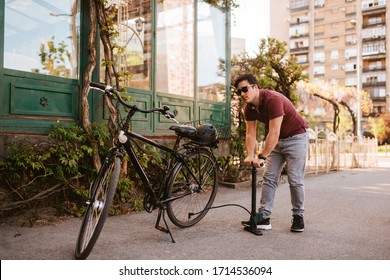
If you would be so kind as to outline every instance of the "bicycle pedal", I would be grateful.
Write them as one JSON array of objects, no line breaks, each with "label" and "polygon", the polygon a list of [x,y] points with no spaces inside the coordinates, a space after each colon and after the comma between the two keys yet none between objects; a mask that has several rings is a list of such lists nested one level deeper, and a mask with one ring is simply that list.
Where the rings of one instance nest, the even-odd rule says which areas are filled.
[{"label": "bicycle pedal", "polygon": [[157,225],[156,226],[155,228],[165,233],[169,233],[169,231],[165,228],[161,226]]}]

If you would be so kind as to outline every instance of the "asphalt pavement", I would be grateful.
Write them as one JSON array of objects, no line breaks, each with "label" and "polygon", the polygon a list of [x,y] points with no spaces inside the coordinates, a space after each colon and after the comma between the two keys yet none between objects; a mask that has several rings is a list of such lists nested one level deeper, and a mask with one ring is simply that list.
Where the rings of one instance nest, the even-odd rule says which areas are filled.
[{"label": "asphalt pavement", "polygon": [[[390,260],[390,156],[379,158],[378,167],[373,168],[345,170],[306,176],[306,202],[305,231],[301,233],[290,232],[291,220],[291,207],[288,183],[281,183],[277,191],[274,209],[271,219],[273,230],[263,231],[263,235],[259,236],[244,230],[241,221],[249,218],[248,212],[239,206],[228,206],[210,210],[204,219],[192,228],[180,229],[169,223],[176,244],[171,242],[169,235],[154,229],[157,211],[150,213],[142,212],[108,218],[101,235],[89,257],[92,260],[256,260]],[[25,227],[15,226],[4,223],[0,224],[0,260],[74,260],[74,250],[81,219],[77,218],[70,218],[50,225],[39,227]],[[220,188],[213,206],[220,206],[228,204],[237,204],[251,211],[251,181],[239,184],[236,188]]]}]

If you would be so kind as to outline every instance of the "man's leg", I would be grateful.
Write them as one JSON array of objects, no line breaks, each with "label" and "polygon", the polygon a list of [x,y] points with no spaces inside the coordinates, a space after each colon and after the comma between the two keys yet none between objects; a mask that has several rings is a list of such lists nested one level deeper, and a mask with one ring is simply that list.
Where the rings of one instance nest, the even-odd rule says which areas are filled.
[{"label": "man's leg", "polygon": [[280,153],[278,144],[273,151],[269,155],[267,158],[264,171],[261,196],[260,205],[259,211],[264,219],[268,219],[272,212],[276,190],[278,186],[279,179],[281,171],[285,162],[284,155]]},{"label": "man's leg", "polygon": [[305,198],[304,181],[308,147],[308,137],[307,132],[303,134],[299,134],[283,142],[283,151],[286,157],[288,181],[289,183],[291,198],[292,209],[293,215],[303,216],[304,212],[304,202]]},{"label": "man's leg", "polygon": [[305,197],[304,180],[307,156],[308,146],[308,137],[307,133],[304,133],[291,138],[284,142],[284,151],[286,156],[288,180],[290,189],[291,200],[293,216],[293,224],[290,230],[300,232],[304,230],[304,222],[303,218],[305,210],[304,201],[305,203]]}]

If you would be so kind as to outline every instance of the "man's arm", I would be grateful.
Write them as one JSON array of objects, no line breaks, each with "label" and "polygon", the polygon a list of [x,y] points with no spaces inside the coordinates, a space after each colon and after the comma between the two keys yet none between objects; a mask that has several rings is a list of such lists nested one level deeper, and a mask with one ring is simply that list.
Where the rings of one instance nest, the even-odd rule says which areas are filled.
[{"label": "man's arm", "polygon": [[277,144],[279,140],[280,132],[282,121],[284,116],[281,116],[276,118],[269,121],[269,131],[267,136],[265,140],[264,146],[262,150],[262,154],[265,158],[266,157],[270,154]]},{"label": "man's arm", "polygon": [[245,140],[247,155],[246,160],[245,158],[244,163],[250,164],[253,160],[255,155],[255,151],[257,143],[256,134],[256,121],[246,121],[246,136]]}]

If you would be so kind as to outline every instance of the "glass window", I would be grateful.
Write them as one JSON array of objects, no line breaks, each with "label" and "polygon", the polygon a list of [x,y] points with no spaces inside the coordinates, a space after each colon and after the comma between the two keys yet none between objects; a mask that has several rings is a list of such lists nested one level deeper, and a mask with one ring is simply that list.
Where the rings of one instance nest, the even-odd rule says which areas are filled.
[{"label": "glass window", "polygon": [[305,54],[301,55],[296,55],[297,61],[297,63],[307,63],[308,61],[308,56]]},{"label": "glass window", "polygon": [[314,62],[324,62],[325,60],[325,53],[323,52],[318,52],[314,53],[314,58],[313,56]]},{"label": "glass window", "polygon": [[337,64],[331,64],[331,70],[335,71],[339,70],[339,65]]},{"label": "glass window", "polygon": [[290,3],[290,5],[291,9],[295,9],[304,7],[308,5],[308,0],[291,0]]},{"label": "glass window", "polygon": [[351,78],[346,78],[345,81],[345,86],[356,86],[357,84],[357,78],[355,77],[349,77]]},{"label": "glass window", "polygon": [[325,67],[323,66],[315,66],[314,69],[314,74],[316,75],[320,75],[325,73]]},{"label": "glass window", "polygon": [[314,6],[317,7],[324,7],[325,3],[325,0],[315,0],[314,2]]},{"label": "glass window", "polygon": [[349,34],[351,35],[346,35],[345,39],[346,43],[346,44],[355,45],[356,45],[357,41],[357,35],[355,34]]},{"label": "glass window", "polygon": [[157,22],[156,61],[156,90],[160,92],[176,94],[183,96],[194,96],[194,63],[195,58],[194,51],[194,0],[178,0],[172,1],[157,2]]},{"label": "glass window", "polygon": [[[114,55],[114,65],[118,68],[117,70],[123,80],[123,85],[135,88],[149,90],[151,89],[151,63],[152,37],[151,33],[152,21],[152,1],[134,1],[110,0],[109,4],[117,8],[117,15],[115,18],[119,35],[114,41],[119,47]],[[104,67],[101,67],[100,79],[104,81]],[[104,55],[101,53],[101,59],[104,59]]]},{"label": "glass window", "polygon": [[225,102],[226,98],[225,85],[226,83],[225,78],[219,75],[220,60],[226,61],[226,14],[221,10],[217,8],[198,0],[197,37],[197,73],[198,96],[200,99],[204,99],[221,102]]},{"label": "glass window", "polygon": [[324,45],[324,41],[325,43],[324,39],[315,39],[314,42],[314,46],[317,47],[323,47]]},{"label": "glass window", "polygon": [[4,44],[4,67],[6,68],[55,76],[74,78],[78,78],[79,46],[79,30],[80,26],[79,15],[79,1],[75,0],[65,1],[48,0],[44,1],[22,0],[5,0],[5,20],[4,31],[5,35]]},{"label": "glass window", "polygon": [[331,53],[330,57],[332,58],[330,59],[338,59],[339,57],[339,51],[337,50],[332,50]]}]

